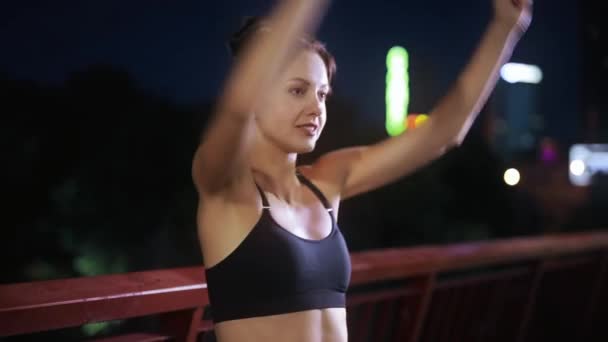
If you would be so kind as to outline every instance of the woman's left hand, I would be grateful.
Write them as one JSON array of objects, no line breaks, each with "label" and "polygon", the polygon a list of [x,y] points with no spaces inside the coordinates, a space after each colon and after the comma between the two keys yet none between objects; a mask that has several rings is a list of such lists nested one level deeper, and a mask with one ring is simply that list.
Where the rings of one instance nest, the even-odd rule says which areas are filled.
[{"label": "woman's left hand", "polygon": [[509,29],[513,29],[520,34],[523,34],[528,28],[532,19],[532,0],[494,0],[494,20],[509,27]]}]

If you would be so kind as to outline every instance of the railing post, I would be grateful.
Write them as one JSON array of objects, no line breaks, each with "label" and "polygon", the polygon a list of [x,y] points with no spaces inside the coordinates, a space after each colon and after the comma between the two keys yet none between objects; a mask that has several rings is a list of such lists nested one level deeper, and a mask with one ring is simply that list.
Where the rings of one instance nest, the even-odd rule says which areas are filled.
[{"label": "railing post", "polygon": [[195,342],[197,339],[198,331],[201,324],[203,311],[202,307],[172,312],[161,315],[161,329],[163,333],[172,336],[176,342]]},{"label": "railing post", "polygon": [[534,264],[533,269],[533,276],[531,284],[523,311],[522,319],[520,323],[516,341],[519,342],[523,342],[526,336],[529,324],[532,319],[536,302],[536,297],[538,289],[545,271],[546,261],[544,260],[539,260]]},{"label": "railing post", "polygon": [[592,320],[597,307],[599,298],[603,289],[602,286],[607,283],[608,271],[608,251],[604,251],[600,256],[598,269],[593,282],[591,290],[586,309],[584,313],[584,317],[579,334],[579,341],[585,341],[591,339],[591,333],[590,329],[593,329]]},{"label": "railing post", "polygon": [[402,328],[397,333],[397,341],[417,342],[421,334],[430,304],[435,286],[436,274],[432,273],[415,279],[414,287],[420,290],[420,296],[415,303],[412,317],[410,318],[407,312],[407,306],[403,308],[401,315],[401,319],[403,322]]}]

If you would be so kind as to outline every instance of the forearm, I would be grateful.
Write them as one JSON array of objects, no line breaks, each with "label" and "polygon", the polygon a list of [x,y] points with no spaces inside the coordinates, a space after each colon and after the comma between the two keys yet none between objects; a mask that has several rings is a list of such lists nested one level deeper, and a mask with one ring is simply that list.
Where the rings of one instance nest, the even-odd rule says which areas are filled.
[{"label": "forearm", "polygon": [[213,193],[225,188],[238,177],[245,167],[246,157],[248,150],[247,146],[250,142],[254,133],[253,116],[248,117],[233,113],[223,113],[226,115],[216,115],[206,131],[202,141],[195,153],[192,165],[192,176],[197,189],[202,192]]},{"label": "forearm", "polygon": [[236,64],[227,81],[216,108],[195,156],[193,168],[193,176],[198,187],[209,192],[220,190],[245,171],[246,157],[249,151],[254,132],[253,125],[253,113],[257,101],[266,96],[287,58],[301,36],[310,33],[316,25],[320,15],[325,7],[327,0],[283,0],[268,18],[270,28],[262,32],[253,33],[252,40],[246,43],[243,52],[238,55]]},{"label": "forearm", "polygon": [[510,57],[520,34],[511,27],[493,19],[489,25],[478,46],[471,58],[448,93],[443,97],[431,113],[432,118],[440,129],[447,144],[457,144],[461,143],[477,115],[496,85],[500,68]]}]

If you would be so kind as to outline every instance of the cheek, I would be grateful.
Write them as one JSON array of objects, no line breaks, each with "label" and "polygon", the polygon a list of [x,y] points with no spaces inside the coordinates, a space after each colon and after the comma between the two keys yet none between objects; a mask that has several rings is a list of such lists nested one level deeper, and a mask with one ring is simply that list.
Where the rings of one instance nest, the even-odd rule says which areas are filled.
[{"label": "cheek", "polygon": [[284,97],[279,97],[274,101],[272,103],[270,107],[268,107],[268,112],[275,122],[291,122],[295,119],[298,114],[300,110],[300,106],[298,102],[291,98],[283,96]]},{"label": "cheek", "polygon": [[322,129],[325,125],[327,121],[327,113],[325,112],[321,115],[320,119],[322,127]]},{"label": "cheek", "polygon": [[267,133],[282,131],[286,129],[289,122],[289,117],[282,108],[275,105],[260,113],[257,117],[258,124],[264,128]]},{"label": "cheek", "polygon": [[282,109],[281,101],[277,101],[276,96],[272,96],[264,101],[258,106],[256,111],[257,115],[258,121],[265,123],[271,123],[276,120],[280,119],[280,113]]}]

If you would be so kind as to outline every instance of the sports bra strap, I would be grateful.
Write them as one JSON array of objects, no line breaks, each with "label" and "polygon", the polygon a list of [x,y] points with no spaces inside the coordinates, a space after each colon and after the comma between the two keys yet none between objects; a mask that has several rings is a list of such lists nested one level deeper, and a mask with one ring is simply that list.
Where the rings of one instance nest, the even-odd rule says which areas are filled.
[{"label": "sports bra strap", "polygon": [[266,196],[262,190],[257,183],[255,184],[257,189],[260,194],[262,199],[263,209],[270,209],[270,206]]},{"label": "sports bra strap", "polygon": [[[329,202],[324,195],[311,181],[301,174],[302,173],[297,172],[296,174],[299,180],[307,186],[319,199],[323,205],[328,211],[332,211],[333,209]],[[262,199],[263,209],[270,209],[270,205],[264,192],[256,182],[256,187]]]},{"label": "sports bra strap", "polygon": [[319,199],[322,203],[325,208],[329,211],[332,211],[333,209],[329,202],[320,190],[309,180],[300,173],[298,171],[297,176],[301,182],[308,186],[311,190]]}]

